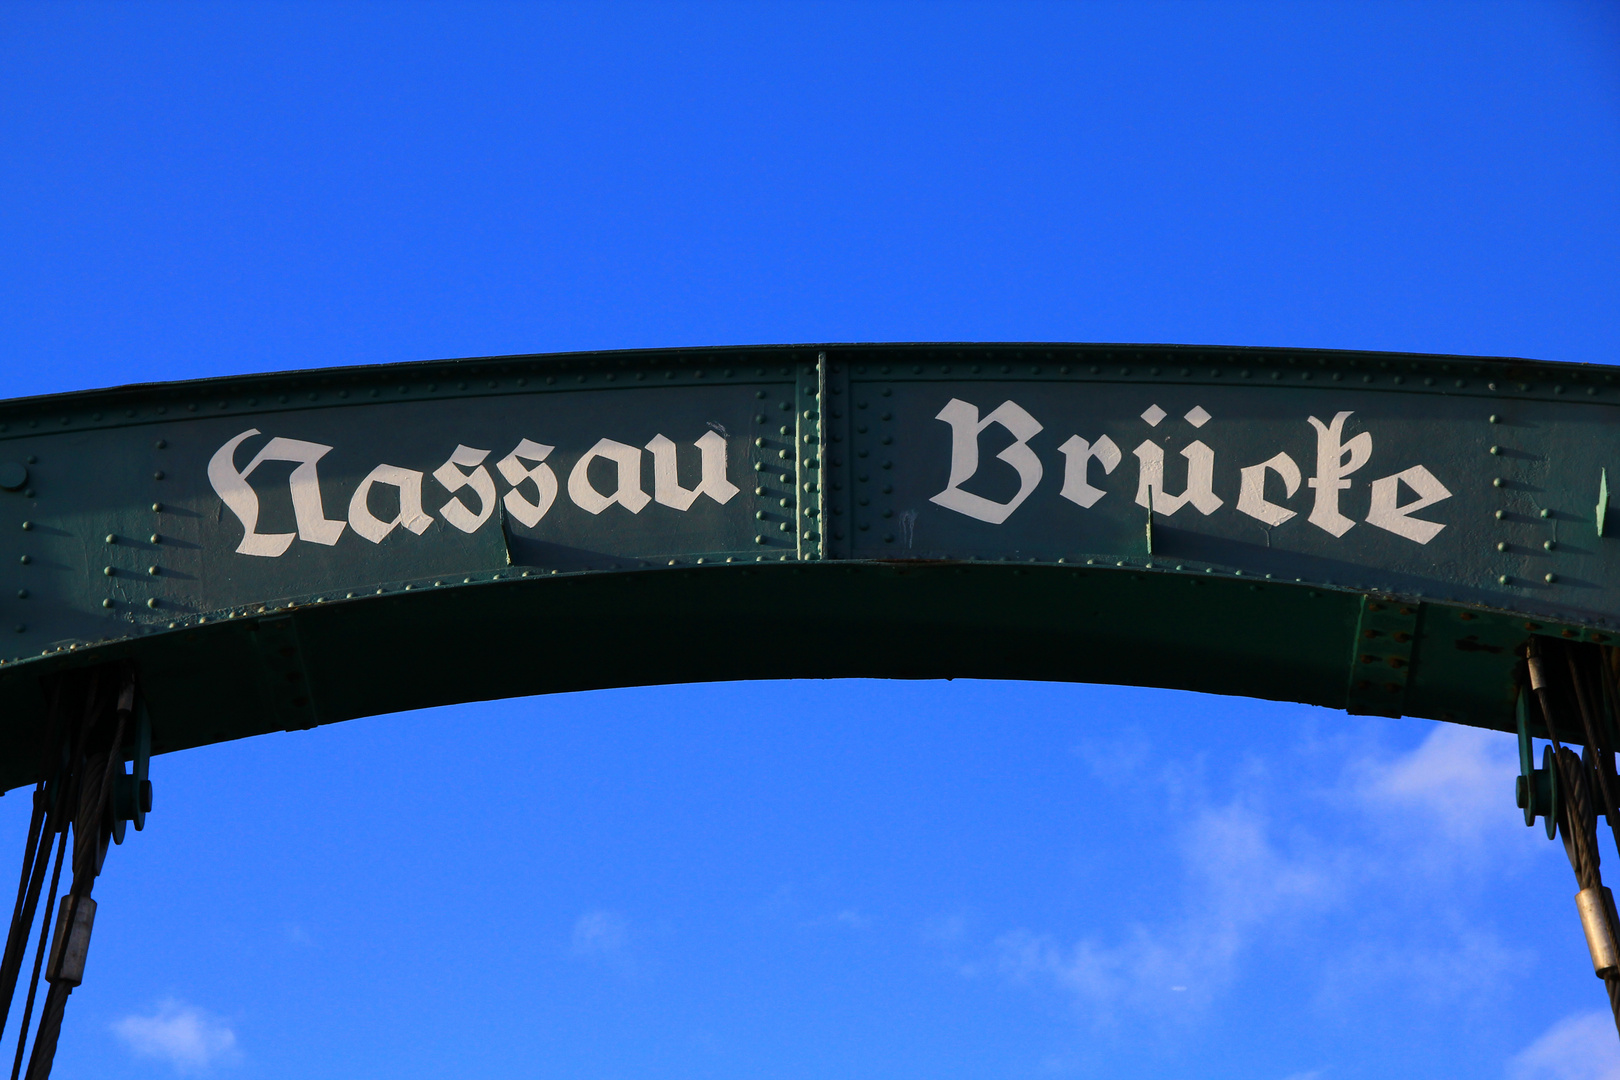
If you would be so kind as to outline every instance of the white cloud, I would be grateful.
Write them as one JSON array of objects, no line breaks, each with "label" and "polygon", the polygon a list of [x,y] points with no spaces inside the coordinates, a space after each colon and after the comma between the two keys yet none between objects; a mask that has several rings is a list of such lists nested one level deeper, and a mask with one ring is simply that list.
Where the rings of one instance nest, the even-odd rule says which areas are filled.
[{"label": "white cloud", "polygon": [[239,1058],[236,1035],[225,1023],[194,1007],[184,1005],[171,999],[161,1003],[156,1013],[150,1016],[130,1015],[112,1023],[112,1030],[137,1056],[165,1060],[181,1075],[204,1072],[217,1065],[230,1064]]},{"label": "white cloud", "polygon": [[623,918],[608,910],[595,910],[582,915],[576,920],[572,934],[572,951],[577,955],[616,955],[623,951],[627,943],[628,931],[627,925]]},{"label": "white cloud", "polygon": [[1528,1047],[1510,1060],[1506,1071],[1511,1080],[1620,1080],[1620,1041],[1616,1037],[1615,1023],[1610,1013],[1590,1012],[1565,1018],[1557,1023]]},{"label": "white cloud", "polygon": [[1205,1002],[1234,976],[1239,956],[1259,932],[1271,932],[1298,913],[1334,902],[1336,890],[1328,868],[1306,858],[1286,856],[1270,841],[1267,819],[1252,806],[1238,802],[1196,813],[1183,839],[1182,854],[1193,885],[1191,901],[1159,923],[1133,926],[1122,941],[1108,946],[1088,939],[1067,948],[1050,937],[1018,929],[996,940],[996,969],[1013,980],[1046,979],[1068,991],[1099,1021],[1108,1020],[1119,1004],[1151,1011],[1183,1010],[1189,1001]]},{"label": "white cloud", "polygon": [[[1001,935],[979,960],[955,961],[954,968],[969,978],[989,973],[1064,991],[1093,1023],[1110,1024],[1122,1010],[1182,1021],[1192,1021],[1241,975],[1247,956],[1268,940],[1300,934],[1299,961],[1328,965],[1339,975],[1322,992],[1321,1007],[1363,994],[1397,992],[1411,999],[1448,1002],[1485,992],[1510,971],[1535,961],[1532,953],[1503,944],[1489,920],[1462,916],[1462,875],[1495,879],[1504,862],[1530,859],[1539,848],[1514,825],[1511,790],[1518,763],[1512,736],[1438,723],[1415,749],[1396,755],[1374,751],[1371,739],[1324,759],[1321,743],[1295,747],[1293,759],[1275,764],[1251,755],[1235,780],[1241,794],[1224,803],[1208,801],[1197,762],[1171,762],[1159,777],[1171,802],[1181,884],[1129,924],[1075,942],[1023,927]],[[1263,799],[1331,806],[1326,823],[1310,826],[1268,815]],[[1419,925],[1393,915],[1397,907],[1420,903],[1426,915]],[[1306,932],[1330,918],[1353,933],[1323,936]],[[941,948],[954,952],[964,944],[958,937],[931,936]]]},{"label": "white cloud", "polygon": [[1512,784],[1518,769],[1516,740],[1510,735],[1452,724],[1436,724],[1424,742],[1411,752],[1388,762],[1363,762],[1354,768],[1358,796],[1374,813],[1393,814],[1453,844],[1460,841],[1477,845],[1488,835],[1499,836],[1502,822],[1513,814]]}]

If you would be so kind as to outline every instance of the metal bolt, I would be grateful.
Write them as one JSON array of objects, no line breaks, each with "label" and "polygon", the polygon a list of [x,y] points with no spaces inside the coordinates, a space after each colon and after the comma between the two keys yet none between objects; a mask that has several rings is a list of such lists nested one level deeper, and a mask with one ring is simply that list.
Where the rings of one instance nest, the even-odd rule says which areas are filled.
[{"label": "metal bolt", "polygon": [[1491,414],[1488,419],[1489,423],[1493,424],[1497,424],[1501,422],[1500,416],[1496,414]]},{"label": "metal bolt", "polygon": [[157,544],[161,542],[160,534],[154,533],[150,535],[149,542],[153,544]]},{"label": "metal bolt", "polygon": [[160,569],[157,565],[148,566],[148,574],[152,576],[156,576],[160,574]]},{"label": "metal bolt", "polygon": [[1507,575],[1502,575],[1497,579],[1501,585],[1506,585],[1510,584],[1511,578]]},{"label": "metal bolt", "polygon": [[104,575],[110,577],[114,576],[116,572],[114,567],[109,565],[110,566],[105,566],[103,571]]},{"label": "metal bolt", "polygon": [[115,534],[108,533],[104,539],[106,544],[116,544],[117,538]]},{"label": "metal bolt", "polygon": [[1499,445],[1494,445],[1489,448],[1489,453],[1493,455],[1499,455],[1502,453],[1502,449]]},{"label": "metal bolt", "polygon": [[1492,480],[1493,487],[1500,488],[1505,486],[1504,478],[1498,477]]},{"label": "metal bolt", "polygon": [[159,601],[155,596],[147,600],[146,604],[151,609],[156,609],[159,605]]},{"label": "metal bolt", "polygon": [[1539,512],[1539,516],[1544,519],[1550,518],[1553,516],[1553,512],[1549,509],[1544,508]]},{"label": "metal bolt", "polygon": [[151,508],[154,513],[158,513],[162,512],[162,503],[154,502],[151,506]]},{"label": "metal bolt", "polygon": [[1549,583],[1553,583],[1557,581],[1556,575],[1552,573],[1545,574],[1545,581]]},{"label": "metal bolt", "polygon": [[116,603],[110,598],[102,600],[102,606],[105,608],[110,609],[114,607]]},{"label": "metal bolt", "polygon": [[1555,542],[1551,540],[1546,540],[1543,544],[1544,549],[1548,551],[1553,551],[1555,548]]},{"label": "metal bolt", "polygon": [[1500,552],[1504,552],[1508,551],[1509,545],[1505,542],[1498,542],[1496,545],[1496,549]]},{"label": "metal bolt", "polygon": [[25,531],[31,531],[33,528],[33,522],[25,520],[21,524],[21,528]]},{"label": "metal bolt", "polygon": [[1494,517],[1498,520],[1503,520],[1506,515],[1505,511],[1501,510],[1494,511]]}]

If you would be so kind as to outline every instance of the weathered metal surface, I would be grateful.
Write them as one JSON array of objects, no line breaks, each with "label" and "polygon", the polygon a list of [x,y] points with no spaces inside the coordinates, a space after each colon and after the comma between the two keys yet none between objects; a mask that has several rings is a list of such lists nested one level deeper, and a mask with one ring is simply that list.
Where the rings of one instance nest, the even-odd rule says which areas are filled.
[{"label": "weathered metal surface", "polygon": [[1515,360],[1284,350],[1068,345],[775,347],[492,358],[151,385],[0,403],[0,564],[13,568],[0,608],[0,786],[29,782],[42,671],[129,654],[140,661],[156,751],[451,701],[664,681],[808,676],[1001,677],[1121,682],[1265,697],[1513,729],[1513,650],[1533,631],[1604,640],[1620,622],[1620,558],[1607,512],[1607,469],[1620,449],[1620,390],[1610,369]]}]

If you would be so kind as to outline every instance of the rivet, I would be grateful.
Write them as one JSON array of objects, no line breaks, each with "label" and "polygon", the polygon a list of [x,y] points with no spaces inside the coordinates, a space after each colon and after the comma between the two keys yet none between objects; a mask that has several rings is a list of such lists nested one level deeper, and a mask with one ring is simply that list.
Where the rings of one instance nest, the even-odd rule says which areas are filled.
[{"label": "rivet", "polygon": [[26,599],[29,595],[29,591],[26,589],[19,589],[16,596],[20,599]]},{"label": "rivet", "polygon": [[110,577],[115,576],[116,571],[114,567],[109,565],[110,566],[105,566],[103,571],[104,575]]},{"label": "rivet", "polygon": [[1502,510],[1498,510],[1494,512],[1494,517],[1498,520],[1503,520],[1506,516],[1506,512]]},{"label": "rivet", "polygon": [[160,534],[154,533],[149,536],[149,542],[153,544],[157,544],[161,542]]},{"label": "rivet", "polygon": [[1497,424],[1501,422],[1501,417],[1497,414],[1491,414],[1488,418],[1488,422],[1492,424]]},{"label": "rivet", "polygon": [[1544,549],[1548,551],[1554,550],[1556,544],[1551,539],[1543,542]]},{"label": "rivet", "polygon": [[1499,455],[1502,453],[1502,449],[1499,445],[1494,445],[1489,448],[1489,453],[1493,455]]},{"label": "rivet", "polygon": [[33,527],[33,522],[26,520],[21,523],[21,528],[25,531],[31,531]]},{"label": "rivet", "polygon": [[1553,517],[1552,510],[1544,508],[1539,513],[1540,517],[1545,519]]},{"label": "rivet", "polygon": [[20,560],[21,564],[26,565],[30,564],[32,560],[30,555],[25,554],[20,556]]},{"label": "rivet", "polygon": [[1498,577],[1499,584],[1504,585],[1510,584],[1511,578],[1507,575],[1502,575]]},{"label": "rivet", "polygon": [[110,598],[102,600],[102,606],[107,609],[112,609],[115,605],[114,601]]},{"label": "rivet", "polygon": [[1501,488],[1505,486],[1505,479],[1498,477],[1492,480],[1492,487]]},{"label": "rivet", "polygon": [[1555,583],[1557,579],[1556,575],[1553,573],[1547,573],[1544,580],[1548,583]]},{"label": "rivet", "polygon": [[164,479],[165,475],[162,470],[158,470],[153,473],[153,479],[160,481]]},{"label": "rivet", "polygon": [[159,600],[155,597],[153,597],[148,599],[146,603],[149,609],[156,609],[159,605]]},{"label": "rivet", "polygon": [[1496,545],[1496,549],[1500,552],[1507,552],[1509,545],[1505,542],[1498,542]]},{"label": "rivet", "polygon": [[106,535],[104,539],[106,544],[114,544],[118,541],[116,535],[110,533]]}]

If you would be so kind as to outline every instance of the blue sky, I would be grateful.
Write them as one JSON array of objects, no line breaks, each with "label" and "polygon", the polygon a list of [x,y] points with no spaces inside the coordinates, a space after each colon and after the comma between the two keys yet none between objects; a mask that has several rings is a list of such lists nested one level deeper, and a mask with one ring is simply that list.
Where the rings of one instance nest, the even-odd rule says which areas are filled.
[{"label": "blue sky", "polygon": [[[574,5],[6,4],[0,7],[0,357],[8,396],[263,370],[567,349],[848,340],[1160,341],[1452,352],[1610,363],[1620,334],[1620,17],[1613,6],[1566,4]],[[1564,855],[1511,806],[1512,740],[1421,722],[1127,688],[1044,684],[823,682],[665,687],[463,706],[282,734],[160,758],[149,828],[110,856],[85,986],[73,996],[56,1075],[68,1077],[1161,1077],[1493,1077],[1552,1080],[1620,1077],[1620,1052],[1581,942]],[[0,836],[24,837],[26,800],[0,801]]]}]

